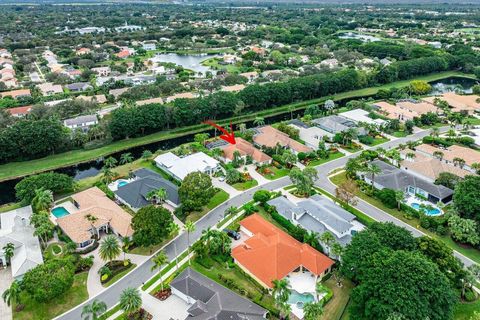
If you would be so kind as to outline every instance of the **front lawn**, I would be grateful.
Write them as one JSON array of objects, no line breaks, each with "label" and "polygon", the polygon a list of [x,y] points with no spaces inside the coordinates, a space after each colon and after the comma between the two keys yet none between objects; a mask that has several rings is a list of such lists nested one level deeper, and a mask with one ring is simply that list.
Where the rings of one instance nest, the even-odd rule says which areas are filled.
[{"label": "front lawn", "polygon": [[[403,211],[386,207],[381,201],[375,198],[369,196],[360,191],[357,193],[357,197],[374,206],[417,229],[430,236],[434,238],[438,239],[442,241],[448,246],[452,249],[462,254],[480,264],[480,251],[470,247],[465,247],[458,244],[454,241],[447,235],[445,236],[441,236],[422,227],[420,225],[419,219],[413,217],[408,219],[404,216]],[[335,175],[329,178],[333,184],[338,185],[346,181],[347,177],[345,172]]]},{"label": "front lawn", "polygon": [[265,174],[261,172],[261,170],[258,171],[259,173],[267,179],[270,180],[275,180],[288,175],[290,171],[289,169],[283,167],[281,168],[280,169],[274,166],[269,166],[265,169],[268,169],[269,173]]},{"label": "front lawn", "polygon": [[457,320],[470,320],[473,315],[474,311],[480,312],[480,299],[479,297],[476,301],[469,303],[464,303],[462,302],[458,303],[455,309],[454,315],[454,319]]},{"label": "front lawn", "polygon": [[168,237],[158,244],[149,246],[147,247],[141,246],[137,246],[129,250],[128,253],[140,255],[151,255],[167,244],[169,242],[176,236],[176,234]]},{"label": "front lawn", "polygon": [[323,314],[320,319],[323,320],[339,320],[344,312],[346,308],[350,298],[350,294],[354,286],[350,280],[346,279],[342,280],[343,286],[338,288],[335,281],[332,276],[331,278],[324,282],[323,284],[332,290],[333,290],[333,296],[331,300],[325,305]]},{"label": "front lawn", "polygon": [[[40,320],[46,320],[51,319],[67,311],[85,301],[88,299],[88,294],[86,285],[88,272],[82,272],[74,276],[74,282],[71,288],[65,293],[51,301],[46,303],[41,303],[37,302],[31,298],[25,293],[22,293],[22,301],[26,307],[20,312],[13,311],[13,320],[29,320],[33,319]],[[14,306],[13,310],[15,310]]]},{"label": "front lawn", "polygon": [[236,183],[232,185],[236,190],[243,191],[249,189],[258,185],[258,182],[254,179],[253,179],[243,182]]},{"label": "front lawn", "polygon": [[201,211],[194,211],[187,214],[189,215],[177,217],[182,221],[183,223],[187,220],[192,221],[194,222],[198,220],[210,211],[222,203],[229,199],[229,194],[220,188],[215,195],[212,197],[207,205],[205,205]]},{"label": "front lawn", "polygon": [[374,146],[385,143],[386,142],[391,141],[387,138],[384,137],[380,138],[375,138],[373,143],[368,146]]},{"label": "front lawn", "polygon": [[56,242],[58,243],[53,243],[49,244],[44,253],[45,258],[48,259],[62,256],[65,252],[65,248],[63,244],[64,243],[60,243]]},{"label": "front lawn", "polygon": [[311,166],[317,166],[328,162],[342,157],[344,156],[344,154],[338,151],[337,152],[331,153],[329,157],[329,158],[324,159],[320,158],[309,162],[307,166],[313,167]]},{"label": "front lawn", "polygon": [[409,134],[407,132],[403,131],[397,131],[393,132],[392,136],[399,138],[405,137]]}]

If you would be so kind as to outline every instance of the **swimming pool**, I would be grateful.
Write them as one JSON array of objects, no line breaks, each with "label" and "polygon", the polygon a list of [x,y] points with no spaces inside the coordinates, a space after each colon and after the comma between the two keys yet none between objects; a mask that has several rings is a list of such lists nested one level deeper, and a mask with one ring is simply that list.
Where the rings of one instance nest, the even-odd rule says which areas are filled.
[{"label": "swimming pool", "polygon": [[434,207],[429,210],[427,208],[423,208],[417,203],[411,203],[410,206],[414,209],[418,211],[421,211],[428,215],[432,216],[439,215],[442,213],[439,208]]},{"label": "swimming pool", "polygon": [[301,294],[294,290],[291,290],[290,297],[289,295],[288,303],[296,306],[297,308],[302,309],[305,304],[310,302],[314,302],[315,300],[314,296],[311,294],[307,293]]},{"label": "swimming pool", "polygon": [[118,188],[124,186],[128,184],[129,182],[124,180],[120,180],[117,182],[117,186]]},{"label": "swimming pool", "polygon": [[52,209],[51,213],[57,218],[60,218],[70,214],[68,210],[63,207],[57,207],[53,209]]}]

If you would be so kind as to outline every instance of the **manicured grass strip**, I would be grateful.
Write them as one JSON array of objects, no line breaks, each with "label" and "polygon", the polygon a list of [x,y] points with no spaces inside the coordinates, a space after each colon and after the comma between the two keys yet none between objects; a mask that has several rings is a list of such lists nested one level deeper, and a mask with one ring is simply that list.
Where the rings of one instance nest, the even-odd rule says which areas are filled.
[{"label": "manicured grass strip", "polygon": [[100,320],[105,320],[107,319],[118,311],[122,310],[121,309],[119,303],[112,308],[103,314],[97,319]]},{"label": "manicured grass strip", "polygon": [[273,173],[273,175],[267,174],[262,174],[262,176],[269,180],[275,180],[288,175],[290,171],[289,169],[285,168],[283,168],[279,169],[273,166],[268,166],[269,170]]},{"label": "manicured grass strip", "polygon": [[465,303],[462,302],[458,303],[455,309],[454,314],[454,319],[457,320],[468,320],[473,319],[472,317],[475,311],[480,312],[480,298],[475,301],[470,303],[465,302]]},{"label": "manicured grass strip", "polygon": [[[59,168],[96,159],[107,155],[134,147],[191,134],[198,133],[210,129],[210,127],[205,125],[197,125],[154,133],[150,135],[113,142],[105,146],[89,150],[81,149],[53,155],[40,159],[21,162],[16,162],[0,165],[0,181]],[[331,96],[290,104],[246,115],[231,118],[217,121],[219,125],[227,125],[231,123],[236,124],[252,120],[258,117],[267,117],[285,113],[286,112],[305,109],[309,105],[321,103],[329,97],[336,101],[346,99],[367,97],[375,94],[382,89],[398,88],[407,86],[413,80],[433,81],[455,76],[470,78],[473,76],[454,71],[447,71],[400,81],[384,85],[345,92]]]},{"label": "manicured grass strip", "polygon": [[212,209],[216,207],[225,201],[229,199],[229,194],[223,190],[221,190],[215,194],[210,200],[206,207],[211,210]]},{"label": "manicured grass strip", "polygon": [[333,291],[333,297],[324,307],[323,313],[319,320],[339,320],[344,312],[350,298],[350,293],[354,286],[352,282],[346,278],[342,281],[343,285],[342,287],[338,287],[335,280],[331,277],[326,282],[325,280],[324,285],[329,288]]},{"label": "manicured grass strip", "polygon": [[312,161],[308,163],[308,166],[317,166],[331,161],[342,157],[344,156],[344,154],[340,152],[336,152],[330,154],[329,158],[325,159],[317,159]]},{"label": "manicured grass strip", "polygon": [[[400,220],[419,230],[431,237],[438,239],[442,241],[448,246],[452,249],[460,253],[478,263],[480,263],[480,251],[474,248],[461,246],[452,240],[449,235],[441,236],[435,233],[421,227],[418,219],[414,218],[408,219],[404,216],[403,212],[396,209],[389,208],[384,205],[381,201],[375,198],[371,197],[360,191],[357,193],[357,197],[372,205],[373,206],[378,208]],[[330,179],[333,184],[338,185],[344,182],[347,179],[345,171],[341,173],[331,177]]]},{"label": "manicured grass strip", "polygon": [[[149,287],[151,287],[154,283],[160,279],[161,278],[159,277],[164,275],[176,266],[176,260],[174,259],[160,272],[155,275],[142,286],[142,290],[146,291]],[[184,252],[178,256],[178,259],[177,259],[179,263],[188,255],[188,251]]]},{"label": "manicured grass strip", "polygon": [[0,206],[0,213],[2,213],[17,209],[21,207],[22,207],[21,203],[12,203],[14,204],[9,204]]},{"label": "manicured grass strip", "polygon": [[131,263],[129,267],[126,269],[113,276],[109,281],[103,284],[104,287],[108,287],[115,283],[117,281],[132,270],[136,267],[136,264]]},{"label": "manicured grass strip", "polygon": [[247,190],[258,185],[258,182],[254,179],[247,181],[246,182],[236,183],[231,186],[237,190],[242,191]]},{"label": "manicured grass strip", "polygon": [[43,303],[37,302],[25,293],[21,294],[22,302],[26,307],[20,312],[15,312],[15,305],[13,308],[13,320],[29,320],[33,319],[40,320],[46,320],[51,319],[63,313],[80,304],[88,299],[88,294],[86,285],[88,272],[82,272],[74,276],[74,282],[71,288],[65,293],[49,302]]},{"label": "manicured grass strip", "polygon": [[391,141],[387,138],[375,138],[373,143],[370,145],[368,146],[374,146],[385,143],[389,141]]}]

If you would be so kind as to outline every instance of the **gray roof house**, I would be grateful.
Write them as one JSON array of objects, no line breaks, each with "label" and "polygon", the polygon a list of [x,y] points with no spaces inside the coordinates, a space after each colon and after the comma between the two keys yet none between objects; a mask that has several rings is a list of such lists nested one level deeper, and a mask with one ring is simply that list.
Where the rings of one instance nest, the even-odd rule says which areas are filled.
[{"label": "gray roof house", "polygon": [[92,126],[98,124],[98,119],[97,115],[82,115],[84,116],[79,116],[77,117],[64,120],[64,126],[74,130],[78,128],[85,132]]},{"label": "gray roof house", "polygon": [[188,315],[185,319],[200,320],[258,320],[266,318],[267,311],[254,303],[237,294],[204,276],[188,267],[178,276],[171,282],[170,286],[174,294],[189,304]]},{"label": "gray roof house", "polygon": [[365,129],[357,127],[356,123],[353,121],[344,117],[339,116],[335,115],[331,115],[329,116],[320,118],[312,120],[312,123],[316,126],[328,132],[333,134],[340,133],[349,129],[353,128],[357,129],[359,135],[365,134]]},{"label": "gray roof house", "polygon": [[293,223],[302,227],[307,230],[321,234],[328,231],[332,234],[341,245],[345,245],[350,242],[353,234],[358,231],[362,230],[364,226],[354,219],[356,217],[330,200],[320,195],[314,195],[307,199],[296,204],[292,202],[285,197],[277,197],[267,202],[269,205],[274,206],[278,213]]},{"label": "gray roof house", "polygon": [[65,87],[69,90],[73,92],[79,92],[88,90],[92,88],[92,86],[87,82],[79,82],[77,83],[67,84]]},{"label": "gray roof house", "polygon": [[[437,185],[408,171],[403,170],[380,160],[375,160],[371,163],[376,165],[381,169],[381,173],[375,175],[374,182],[374,187],[381,190],[381,189],[385,188],[404,191],[408,194],[413,195],[419,194],[427,199],[431,202],[434,203],[441,201],[446,204],[452,200],[453,194],[453,190],[441,185]],[[361,176],[366,182],[371,183],[372,175],[370,174],[362,174]]]},{"label": "gray roof house", "polygon": [[[38,238],[33,235],[35,230],[30,224],[30,218],[32,214],[32,208],[30,206],[20,208],[0,214],[0,248],[3,248],[6,244],[11,243],[14,245],[14,255],[11,259],[11,272],[14,279],[20,280],[26,272],[38,265],[43,264],[43,259],[42,252]],[[2,249],[0,252],[0,265],[6,266],[6,258]]]},{"label": "gray roof house", "polygon": [[117,199],[118,200],[129,207],[133,210],[136,211],[150,204],[151,202],[147,200],[147,196],[150,191],[157,190],[162,188],[166,190],[167,194],[167,198],[165,202],[174,208],[178,207],[180,203],[177,186],[171,182],[165,179],[160,174],[148,169],[143,168],[133,171],[134,181],[119,187],[114,193]]}]

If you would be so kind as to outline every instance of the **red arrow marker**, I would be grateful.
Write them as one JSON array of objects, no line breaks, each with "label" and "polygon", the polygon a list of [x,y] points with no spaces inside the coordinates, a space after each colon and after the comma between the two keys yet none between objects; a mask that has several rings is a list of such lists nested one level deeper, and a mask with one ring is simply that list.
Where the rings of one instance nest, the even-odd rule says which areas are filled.
[{"label": "red arrow marker", "polygon": [[207,120],[202,123],[210,125],[224,133],[224,134],[220,136],[221,139],[231,144],[236,144],[233,128],[232,130],[232,125],[230,122],[230,132],[229,132],[224,128],[218,125],[212,121],[211,120]]}]

